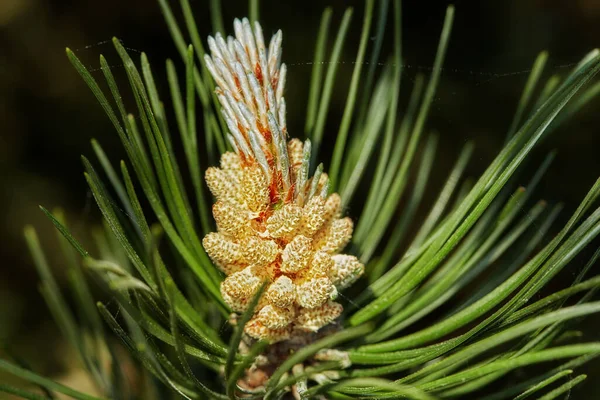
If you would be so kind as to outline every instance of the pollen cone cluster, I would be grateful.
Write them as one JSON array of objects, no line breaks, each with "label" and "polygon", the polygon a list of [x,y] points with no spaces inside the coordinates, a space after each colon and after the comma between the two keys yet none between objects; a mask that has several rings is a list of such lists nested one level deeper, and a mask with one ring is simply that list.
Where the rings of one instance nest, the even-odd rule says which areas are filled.
[{"label": "pollen cone cluster", "polygon": [[259,23],[252,29],[248,20],[234,22],[236,38],[209,37],[210,56],[205,56],[205,62],[217,85],[216,90],[229,131],[228,138],[235,151],[223,153],[219,167],[208,168],[205,176],[208,187],[216,199],[213,210],[218,232],[208,234],[203,240],[204,247],[213,261],[227,276],[221,285],[221,295],[234,312],[243,312],[264,281],[266,287],[253,316],[244,328],[246,334],[254,338],[277,342],[305,332],[315,332],[336,319],[342,311],[342,306],[334,301],[338,291],[352,284],[365,270],[356,257],[339,253],[351,239],[353,228],[351,218],[342,218],[341,201],[338,193],[328,195],[329,181],[320,164],[313,176],[309,177],[310,141],[287,140],[283,91],[286,73],[285,65],[281,63],[281,30],[274,35],[267,50]]}]

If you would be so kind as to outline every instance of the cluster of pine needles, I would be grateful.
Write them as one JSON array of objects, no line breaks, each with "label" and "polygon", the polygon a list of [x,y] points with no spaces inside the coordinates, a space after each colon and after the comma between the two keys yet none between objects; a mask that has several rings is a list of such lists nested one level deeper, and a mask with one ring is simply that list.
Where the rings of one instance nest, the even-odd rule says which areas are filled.
[{"label": "cluster of pine needles", "polygon": [[[574,328],[581,318],[600,311],[600,302],[592,301],[600,280],[589,273],[600,254],[597,250],[567,288],[547,295],[542,289],[600,234],[599,179],[553,238],[548,235],[561,208],[529,200],[554,156],[550,154],[524,187],[515,187],[516,178],[536,144],[566,121],[600,92],[600,84],[589,83],[600,68],[600,52],[593,50],[565,76],[541,80],[548,55],[542,52],[534,63],[502,150],[477,180],[464,178],[465,168],[474,151],[471,142],[464,146],[425,219],[413,220],[435,166],[437,138],[426,126],[451,34],[454,7],[447,10],[431,75],[414,79],[408,106],[400,108],[399,95],[402,77],[401,10],[400,0],[366,0],[360,39],[350,81],[342,85],[348,94],[337,134],[323,137],[339,66],[354,11],[347,9],[333,35],[332,9],[323,12],[315,48],[303,136],[312,142],[312,169],[322,160],[328,168],[332,191],[339,193],[356,224],[349,251],[365,265],[365,275],[339,301],[343,303],[342,328],[289,355],[272,373],[266,385],[255,392],[245,390],[237,384],[268,344],[259,340],[244,353],[238,352],[244,326],[258,300],[229,327],[230,311],[218,291],[223,277],[202,248],[201,237],[215,230],[210,208],[212,200],[203,179],[204,169],[217,163],[220,154],[231,149],[210,76],[203,60],[205,49],[188,0],[180,0],[183,22],[176,21],[170,0],[158,0],[181,60],[166,60],[169,93],[159,93],[146,55],[135,61],[117,39],[112,40],[131,86],[119,89],[108,61],[100,55],[101,84],[69,49],[66,54],[112,122],[128,158],[114,165],[97,140],[91,141],[96,161],[83,157],[86,179],[103,217],[103,225],[91,231],[92,245],[86,247],[72,234],[62,212],[42,209],[57,229],[71,291],[63,294],[53,276],[33,226],[25,228],[25,236],[40,276],[40,289],[56,321],[97,390],[87,395],[37,374],[17,360],[0,360],[0,369],[30,383],[24,388],[0,383],[0,390],[28,399],[49,399],[57,392],[79,400],[185,398],[191,399],[286,398],[294,386],[296,397],[338,399],[361,398],[393,399],[478,398],[492,399],[559,398],[586,378],[573,370],[600,354],[600,342],[582,343]],[[376,69],[386,31],[392,33],[393,53],[381,72]],[[219,0],[210,1],[213,32],[226,32]],[[345,356],[322,362],[307,362],[326,348]],[[138,108],[128,113],[121,92],[131,93]],[[249,20],[258,21],[258,0],[249,1]],[[322,142],[335,142],[330,160],[323,160]],[[540,363],[526,378],[518,378],[513,371]],[[295,114],[304,106],[290,102],[288,111]],[[176,157],[175,145],[182,147],[185,157]]]}]

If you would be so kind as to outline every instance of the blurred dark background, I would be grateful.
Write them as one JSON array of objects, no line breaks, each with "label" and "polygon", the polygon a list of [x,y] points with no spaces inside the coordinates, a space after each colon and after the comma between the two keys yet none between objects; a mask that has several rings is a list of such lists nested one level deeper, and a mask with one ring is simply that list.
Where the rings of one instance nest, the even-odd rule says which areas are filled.
[{"label": "blurred dark background", "polygon": [[[115,132],[96,101],[65,57],[64,48],[70,46],[99,79],[98,55],[105,53],[119,81],[126,77],[109,40],[116,35],[134,53],[145,50],[154,66],[161,92],[166,96],[164,60],[171,57],[181,65],[155,0],[0,0],[0,211],[0,344],[28,361],[36,370],[56,376],[72,376],[70,351],[61,338],[37,289],[37,278],[22,236],[24,224],[35,224],[52,260],[56,233],[36,206],[63,207],[77,237],[100,220],[83,178],[79,154],[92,155],[90,139],[96,137],[114,161],[123,156]],[[438,93],[427,126],[440,132],[439,154],[432,182],[434,189],[440,185],[464,142],[474,139],[477,151],[469,167],[469,175],[478,176],[501,148],[529,70],[538,52],[545,49],[551,53],[543,81],[554,74],[565,75],[583,55],[600,44],[600,0],[521,0],[499,1],[457,0],[454,27]],[[302,133],[315,36],[324,6],[334,8],[332,29],[336,29],[346,6],[355,7],[352,28],[342,58],[333,103],[333,112],[327,131],[336,132],[359,39],[364,3],[338,0],[290,2],[262,0],[261,21],[267,37],[280,27],[284,34],[284,60],[289,66],[287,95],[289,128],[293,137]],[[564,217],[570,214],[600,174],[599,100],[594,101],[575,118],[543,143],[532,156],[532,167],[549,151],[557,149],[559,154],[539,188],[538,197],[565,204]],[[405,1],[403,7],[404,77],[402,90],[405,99],[417,73],[429,74],[448,1]],[[207,0],[191,0],[203,38],[211,32]],[[230,20],[247,15],[247,1],[223,1],[226,29],[231,28]],[[575,399],[592,399],[600,386],[600,379],[590,379],[570,395]],[[599,340],[597,316],[592,316],[585,325],[587,338]],[[599,361],[585,368],[592,377],[600,377]],[[60,263],[53,264],[59,280],[65,283]],[[381,62],[385,62],[392,49],[386,41]]]}]

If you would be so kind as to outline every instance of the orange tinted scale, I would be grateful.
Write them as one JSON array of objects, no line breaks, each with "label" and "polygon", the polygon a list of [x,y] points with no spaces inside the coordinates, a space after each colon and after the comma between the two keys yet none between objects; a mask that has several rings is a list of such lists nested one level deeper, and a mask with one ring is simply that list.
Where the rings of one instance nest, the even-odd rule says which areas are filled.
[{"label": "orange tinted scale", "polygon": [[273,178],[269,186],[269,192],[270,196],[271,204],[275,204],[279,201],[280,195],[279,197],[278,182],[277,175],[281,175],[277,172]]},{"label": "orange tinted scale", "polygon": [[248,138],[247,133],[247,131],[239,121],[237,124],[238,129],[246,139]]},{"label": "orange tinted scale", "polygon": [[238,154],[240,158],[240,163],[241,167],[246,168],[253,164],[253,162],[248,158],[246,156],[241,150]]},{"label": "orange tinted scale", "polygon": [[290,188],[287,193],[285,198],[284,201],[285,204],[291,203],[293,200],[294,193],[295,189],[295,182]]},{"label": "orange tinted scale", "polygon": [[255,67],[255,75],[257,79],[261,86],[263,85],[263,77],[262,70],[259,63],[257,63]]},{"label": "orange tinted scale", "polygon": [[261,126],[263,125],[259,122],[257,122],[257,124],[259,131],[263,136],[268,143],[271,143],[272,139],[272,135],[270,130],[268,128]]},{"label": "orange tinted scale", "polygon": [[277,258],[271,265],[273,272],[274,276],[273,280],[275,280],[284,274],[282,273],[280,268],[282,262],[280,254]]}]

